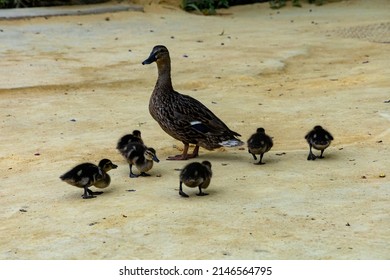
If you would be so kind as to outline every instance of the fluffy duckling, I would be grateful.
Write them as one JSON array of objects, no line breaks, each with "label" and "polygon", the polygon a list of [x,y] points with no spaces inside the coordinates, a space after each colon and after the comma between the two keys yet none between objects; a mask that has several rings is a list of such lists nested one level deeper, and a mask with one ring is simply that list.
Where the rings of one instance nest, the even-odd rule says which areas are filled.
[{"label": "fluffy duckling", "polygon": [[247,141],[248,151],[253,156],[254,160],[257,160],[256,154],[260,154],[260,159],[258,163],[254,163],[259,165],[266,164],[262,162],[262,161],[264,153],[268,152],[272,147],[273,145],[273,141],[271,137],[266,134],[264,128],[259,128],[255,131],[257,132],[251,136]]},{"label": "fluffy duckling", "polygon": [[[135,178],[139,176],[151,176],[145,172],[151,170],[153,166],[153,162],[159,162],[159,159],[157,158],[155,149],[146,146],[140,143],[129,143],[123,150],[121,153],[124,158],[126,159],[129,164],[130,171],[129,178]],[[134,174],[132,170],[133,164],[140,171],[139,175]]]},{"label": "fluffy duckling", "polygon": [[[307,141],[309,145],[309,154],[307,160],[314,160],[317,158],[324,158],[323,155],[325,149],[330,145],[332,140],[334,139],[332,135],[327,131],[320,126],[318,125],[306,134],[305,138]],[[320,156],[315,156],[312,151],[312,147],[313,148],[317,150],[320,150],[321,152]]]},{"label": "fluffy duckling", "polygon": [[120,152],[130,143],[137,143],[144,144],[144,143],[141,136],[141,132],[138,130],[134,130],[131,134],[127,134],[121,137],[118,142],[116,147]]},{"label": "fluffy duckling", "polygon": [[94,198],[98,195],[102,194],[104,192],[94,192],[89,189],[89,187],[94,186],[98,188],[105,188],[109,186],[111,179],[107,172],[112,169],[116,169],[117,165],[113,164],[109,159],[102,159],[97,166],[91,163],[86,163],[80,164],[76,166],[61,176],[60,175],[60,179],[69,184],[80,188],[84,188],[84,194],[81,196],[85,199]]},{"label": "fluffy duckling", "polygon": [[[156,62],[158,70],[158,78],[149,102],[149,111],[151,115],[157,122],[164,131],[172,137],[184,143],[183,153],[179,155],[168,157],[169,160],[183,160],[198,157],[199,147],[211,150],[221,147],[233,147],[242,145],[245,143],[235,137],[242,135],[229,129],[225,123],[221,120],[202,103],[190,96],[181,94],[173,89],[171,78],[171,62],[168,50],[165,46],[157,45],[153,49],[148,58],[141,63],[144,65]],[[192,154],[188,154],[189,144],[195,144]]]},{"label": "fluffy duckling", "polygon": [[182,191],[182,185],[183,183],[187,186],[191,188],[199,187],[199,191],[198,196],[204,196],[209,194],[202,192],[202,189],[206,189],[209,185],[212,177],[211,164],[209,161],[203,161],[202,163],[198,162],[194,162],[190,163],[184,167],[180,173],[180,179],[179,194],[184,197],[188,197],[188,195]]}]

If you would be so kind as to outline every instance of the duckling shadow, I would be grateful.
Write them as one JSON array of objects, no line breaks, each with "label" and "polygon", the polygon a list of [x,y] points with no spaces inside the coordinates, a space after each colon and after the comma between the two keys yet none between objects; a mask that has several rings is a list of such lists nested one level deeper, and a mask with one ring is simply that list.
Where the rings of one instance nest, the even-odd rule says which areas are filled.
[{"label": "duckling shadow", "polygon": [[245,153],[245,151],[236,151],[234,152],[213,152],[201,154],[201,155],[196,158],[199,160],[206,160],[225,161],[237,161],[242,162],[248,157],[244,156],[249,153]]},{"label": "duckling shadow", "polygon": [[254,160],[253,156],[246,151],[238,151],[230,153],[213,153],[213,152],[206,154],[201,155],[197,158],[199,161],[204,160],[208,160],[212,161],[219,162],[223,165],[236,164],[246,164],[253,167],[257,166],[260,168],[262,167],[267,168],[267,166],[272,166],[284,161],[288,160],[288,158],[292,156],[291,153],[282,152],[268,153],[264,154],[264,156],[262,160],[262,164],[258,164],[260,158],[258,155],[257,160]]},{"label": "duckling shadow", "polygon": [[188,196],[189,197],[184,197],[180,196],[179,192],[179,188],[174,188],[174,191],[177,199],[185,201],[188,200],[206,201],[207,200],[211,201],[221,193],[222,192],[214,189],[209,189],[203,190],[207,195],[200,196],[198,195],[199,191],[196,187],[196,189],[187,188],[184,190],[183,188],[183,190]]},{"label": "duckling shadow", "polygon": [[71,193],[64,195],[64,198],[67,200],[75,200],[86,201],[99,199],[110,196],[115,193],[115,190],[111,189],[107,190],[96,189],[95,187],[95,189],[91,189],[92,191],[97,192],[99,191],[103,193],[94,196],[96,197],[88,199],[83,199],[82,194],[82,192],[78,193]]}]

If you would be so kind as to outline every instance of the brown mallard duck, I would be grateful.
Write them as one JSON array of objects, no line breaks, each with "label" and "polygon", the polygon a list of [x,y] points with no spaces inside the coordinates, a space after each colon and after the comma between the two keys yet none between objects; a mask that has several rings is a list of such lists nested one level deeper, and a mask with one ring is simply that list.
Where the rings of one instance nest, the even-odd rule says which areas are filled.
[{"label": "brown mallard duck", "polygon": [[84,189],[84,193],[81,197],[85,199],[94,198],[98,195],[102,194],[104,192],[94,192],[89,189],[89,187],[94,186],[98,188],[105,188],[109,186],[111,179],[107,172],[112,169],[116,169],[117,165],[113,164],[109,159],[102,159],[97,166],[91,163],[83,163],[76,166],[64,174],[60,176],[60,179],[69,184]]},{"label": "brown mallard duck", "polygon": [[193,162],[185,166],[180,173],[180,176],[179,194],[184,197],[188,197],[188,195],[182,191],[182,185],[183,183],[190,188],[194,188],[198,187],[199,191],[198,196],[202,196],[209,195],[201,190],[206,189],[209,185],[212,177],[211,164],[209,161],[204,161],[202,162]]},{"label": "brown mallard duck", "polygon": [[253,156],[254,160],[257,160],[256,154],[260,154],[260,159],[258,163],[254,163],[259,165],[266,164],[262,162],[262,161],[264,153],[268,152],[272,147],[273,145],[273,141],[271,137],[266,134],[264,128],[259,128],[255,131],[257,132],[251,136],[247,141],[248,151]]},{"label": "brown mallard duck", "polygon": [[[320,159],[324,158],[323,155],[325,149],[330,145],[332,140],[334,140],[333,136],[326,130],[321,127],[323,126],[317,125],[310,131],[306,134],[305,138],[307,141],[309,145],[309,154],[307,160],[315,160],[316,158],[320,158]],[[312,148],[316,149],[321,151],[320,156],[316,156],[312,151]]]},{"label": "brown mallard duck", "polygon": [[[174,90],[171,81],[171,62],[168,50],[165,46],[159,45],[154,47],[150,55],[142,64],[150,64],[156,61],[158,70],[158,78],[149,103],[149,111],[151,115],[165,132],[174,138],[184,143],[184,149],[182,155],[173,156],[169,157],[170,160],[184,160],[198,156],[199,147],[211,150],[221,147],[233,147],[245,144],[235,137],[242,135],[229,129],[225,123],[221,120],[203,104],[190,96],[181,94]],[[192,154],[188,154],[189,144],[196,144]]]}]

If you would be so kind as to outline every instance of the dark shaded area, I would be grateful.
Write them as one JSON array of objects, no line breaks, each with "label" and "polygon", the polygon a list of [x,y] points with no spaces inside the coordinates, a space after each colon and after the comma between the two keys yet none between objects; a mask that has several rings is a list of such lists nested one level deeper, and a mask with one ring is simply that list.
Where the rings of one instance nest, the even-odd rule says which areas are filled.
[{"label": "dark shaded area", "polygon": [[257,3],[270,2],[267,0],[182,0],[182,8],[187,11],[192,11],[196,10],[201,12],[205,14],[213,14],[215,13],[215,9],[222,8],[227,8],[231,6],[240,5],[252,4]]}]

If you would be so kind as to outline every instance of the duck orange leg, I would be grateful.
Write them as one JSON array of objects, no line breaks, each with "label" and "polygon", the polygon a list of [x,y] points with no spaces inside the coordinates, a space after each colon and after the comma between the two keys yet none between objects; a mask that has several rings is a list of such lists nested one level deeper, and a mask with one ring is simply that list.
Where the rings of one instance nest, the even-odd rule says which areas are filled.
[{"label": "duck orange leg", "polygon": [[169,160],[186,160],[190,158],[194,158],[198,156],[199,151],[199,147],[197,144],[195,147],[192,153],[193,154],[188,154],[189,144],[185,143],[184,142],[184,147],[183,152],[181,155],[171,156],[166,159]]}]

